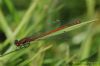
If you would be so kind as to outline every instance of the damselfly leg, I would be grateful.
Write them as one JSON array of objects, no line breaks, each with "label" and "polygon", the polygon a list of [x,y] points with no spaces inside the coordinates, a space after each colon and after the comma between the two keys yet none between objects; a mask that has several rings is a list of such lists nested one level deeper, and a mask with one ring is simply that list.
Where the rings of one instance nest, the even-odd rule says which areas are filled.
[{"label": "damselfly leg", "polygon": [[27,44],[26,42],[23,46],[26,48],[29,47],[30,43],[29,41]]},{"label": "damselfly leg", "polygon": [[18,46],[17,45],[17,49],[20,49],[25,47],[22,45]]}]

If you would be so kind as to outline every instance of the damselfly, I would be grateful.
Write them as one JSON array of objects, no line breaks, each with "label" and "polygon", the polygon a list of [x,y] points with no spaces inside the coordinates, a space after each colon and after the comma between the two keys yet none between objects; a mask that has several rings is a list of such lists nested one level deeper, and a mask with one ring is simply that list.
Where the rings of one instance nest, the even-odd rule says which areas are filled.
[{"label": "damselfly", "polygon": [[[40,38],[48,35],[61,30],[65,28],[70,27],[68,25],[64,25],[62,26],[48,32],[41,34],[35,37],[35,36],[23,38],[22,39],[18,41],[19,40],[15,40],[15,45],[18,47],[25,47],[29,46],[30,42]],[[80,22],[80,20],[76,20],[72,25],[69,25],[71,26],[77,24],[81,23]]]}]

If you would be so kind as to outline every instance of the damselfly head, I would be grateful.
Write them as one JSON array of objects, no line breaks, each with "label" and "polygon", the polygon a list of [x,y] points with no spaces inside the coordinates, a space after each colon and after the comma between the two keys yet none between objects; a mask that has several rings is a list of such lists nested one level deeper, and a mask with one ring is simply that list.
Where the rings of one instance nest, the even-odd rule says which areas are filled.
[{"label": "damselfly head", "polygon": [[17,40],[15,40],[14,44],[18,46],[19,45],[19,41]]},{"label": "damselfly head", "polygon": [[18,42],[18,40],[15,40],[15,44],[19,43]]}]

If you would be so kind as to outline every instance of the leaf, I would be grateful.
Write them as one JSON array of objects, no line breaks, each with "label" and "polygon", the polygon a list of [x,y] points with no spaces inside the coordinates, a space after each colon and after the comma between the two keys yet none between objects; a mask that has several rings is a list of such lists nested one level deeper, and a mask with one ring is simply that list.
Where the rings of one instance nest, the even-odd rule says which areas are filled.
[{"label": "leaf", "polygon": [[[92,20],[90,21],[82,22],[82,23],[71,26],[58,31],[50,34],[43,37],[38,38],[40,39],[44,39],[47,38],[61,34],[65,32],[67,32],[73,30],[74,30],[85,25],[93,22],[97,20]],[[38,40],[38,39],[37,38],[37,40]]]}]

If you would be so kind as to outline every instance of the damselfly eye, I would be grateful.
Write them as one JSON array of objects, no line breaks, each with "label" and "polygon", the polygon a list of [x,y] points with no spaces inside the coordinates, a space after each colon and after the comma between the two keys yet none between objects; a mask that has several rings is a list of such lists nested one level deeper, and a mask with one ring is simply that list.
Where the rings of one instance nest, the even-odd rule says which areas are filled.
[{"label": "damselfly eye", "polygon": [[18,40],[14,40],[16,41],[13,43],[17,44],[18,42]]}]

